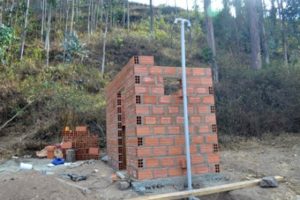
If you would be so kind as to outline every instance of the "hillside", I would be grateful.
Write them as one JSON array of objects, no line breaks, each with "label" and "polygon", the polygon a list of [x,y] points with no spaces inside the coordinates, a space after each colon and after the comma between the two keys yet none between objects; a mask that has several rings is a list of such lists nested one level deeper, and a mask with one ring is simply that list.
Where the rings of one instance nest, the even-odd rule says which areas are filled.
[{"label": "hillside", "polygon": [[[8,1],[0,7],[3,9],[0,32],[0,59],[0,158],[16,154],[21,155],[40,149],[47,143],[59,142],[59,132],[65,125],[89,124],[93,131],[103,136],[105,135],[105,108],[104,89],[106,85],[125,64],[129,58],[135,55],[154,55],[157,65],[180,66],[180,56],[179,27],[173,23],[176,16],[190,18],[193,27],[187,32],[187,65],[195,67],[210,67],[217,63],[219,70],[219,80],[215,82],[217,105],[218,128],[221,135],[260,136],[267,132],[277,133],[282,132],[300,132],[300,95],[299,36],[300,28],[298,12],[292,16],[292,12],[288,12],[293,5],[291,1],[286,3],[285,11],[290,14],[286,16],[285,26],[288,31],[285,38],[288,43],[288,67],[284,59],[285,53],[281,36],[281,18],[265,14],[275,12],[278,16],[284,9],[276,5],[270,10],[265,10],[264,21],[267,36],[270,62],[265,62],[265,49],[261,49],[263,63],[262,69],[256,70],[251,69],[251,40],[247,8],[241,4],[239,17],[232,16],[226,6],[222,11],[214,12],[209,16],[214,26],[217,54],[215,55],[207,41],[206,15],[198,10],[200,5],[194,4],[195,9],[188,11],[172,7],[155,7],[153,12],[154,16],[153,32],[150,31],[149,6],[130,3],[128,12],[127,5],[121,1],[98,1],[77,1],[73,4],[62,1],[32,1],[26,16],[26,1]],[[20,59],[20,47],[24,37],[24,53]],[[231,4],[227,6],[236,7],[239,5]],[[105,68],[102,75],[102,63]],[[105,146],[103,137],[102,146]],[[103,63],[104,52],[105,62]]]}]

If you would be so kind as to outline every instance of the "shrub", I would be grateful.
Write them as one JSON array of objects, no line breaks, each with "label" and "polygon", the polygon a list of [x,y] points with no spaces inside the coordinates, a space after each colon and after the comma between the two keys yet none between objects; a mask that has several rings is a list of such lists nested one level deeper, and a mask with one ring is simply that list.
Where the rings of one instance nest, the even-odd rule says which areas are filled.
[{"label": "shrub", "polygon": [[261,136],[261,134],[268,132],[300,132],[300,81],[299,77],[300,73],[300,68],[296,67],[287,68],[277,67],[271,67],[258,71],[236,68],[231,68],[223,69],[220,83],[216,85],[216,99],[218,123],[220,132],[246,136]]}]

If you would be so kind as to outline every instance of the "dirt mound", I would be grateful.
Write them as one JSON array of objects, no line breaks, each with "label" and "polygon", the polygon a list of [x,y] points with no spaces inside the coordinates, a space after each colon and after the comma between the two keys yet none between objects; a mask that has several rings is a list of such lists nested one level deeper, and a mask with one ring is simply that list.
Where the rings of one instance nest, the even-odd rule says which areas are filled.
[{"label": "dirt mound", "polygon": [[26,199],[39,200],[45,199],[43,200],[65,200],[82,199],[86,199],[85,195],[77,189],[64,184],[57,181],[54,177],[43,175],[37,172],[33,172],[21,173],[14,173],[16,174],[5,175],[5,177],[1,177],[0,188],[1,188],[0,193],[0,199],[5,200],[22,200]]}]

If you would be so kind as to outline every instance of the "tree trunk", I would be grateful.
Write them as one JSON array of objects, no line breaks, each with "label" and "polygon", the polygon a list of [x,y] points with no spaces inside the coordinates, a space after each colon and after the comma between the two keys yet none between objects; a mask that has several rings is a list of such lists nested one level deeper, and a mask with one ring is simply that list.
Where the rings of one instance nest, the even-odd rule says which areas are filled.
[{"label": "tree trunk", "polygon": [[264,19],[264,8],[262,0],[258,0],[259,6],[259,21],[261,36],[262,49],[264,54],[265,62],[268,66],[270,64],[270,60],[268,44],[267,38],[265,30]]},{"label": "tree trunk", "polygon": [[63,23],[61,23],[62,21],[63,16],[62,18],[63,10],[63,1],[59,1],[59,13],[58,11],[59,15],[59,27],[62,28],[61,24]]},{"label": "tree trunk", "polygon": [[102,61],[101,72],[102,76],[104,75],[105,67],[106,51],[106,42],[107,38],[108,24],[108,15],[106,12],[105,25],[105,29],[103,37],[103,48]]},{"label": "tree trunk", "polygon": [[66,0],[65,5],[65,11],[66,9],[65,18],[65,31],[64,29],[65,35],[68,31],[68,26],[69,12],[69,7],[68,0]]},{"label": "tree trunk", "polygon": [[80,0],[76,0],[76,8],[75,17],[75,21],[78,21],[79,11],[80,4]]},{"label": "tree trunk", "polygon": [[238,55],[241,49],[241,32],[240,30],[242,26],[243,26],[241,21],[243,17],[242,12],[242,7],[241,0],[234,0],[234,5],[236,17],[235,18],[235,23],[234,23],[236,43],[237,49],[237,51]]},{"label": "tree trunk", "polygon": [[287,67],[288,65],[288,49],[286,27],[286,23],[285,25],[286,21],[285,16],[283,10],[283,0],[277,0],[279,12],[280,17],[281,21],[281,29],[282,41],[284,57],[284,66]]},{"label": "tree trunk", "polygon": [[123,0],[123,11],[122,24],[124,28],[126,25],[126,2],[127,1]]},{"label": "tree trunk", "polygon": [[150,0],[150,33],[153,37],[153,30],[154,32],[153,28],[154,24],[153,26],[154,21],[153,16],[154,18],[153,13],[153,7],[152,0]]},{"label": "tree trunk", "polygon": [[96,31],[97,26],[96,22],[97,12],[97,4],[96,0],[95,0],[93,6],[94,10],[93,8],[93,30]]},{"label": "tree trunk", "polygon": [[75,8],[75,0],[72,0],[72,7],[71,18],[70,29],[70,33],[74,32],[73,31],[74,22]]},{"label": "tree trunk", "polygon": [[91,19],[91,6],[92,0],[89,0],[88,11],[88,37],[90,40],[91,28],[91,21],[90,23]]},{"label": "tree trunk", "polygon": [[127,28],[129,32],[130,22],[130,11],[129,0],[127,0]]},{"label": "tree trunk", "polygon": [[94,31],[94,0],[91,0],[91,23],[90,21],[91,28],[90,26],[91,30],[91,33],[95,32]]},{"label": "tree trunk", "polygon": [[51,25],[52,11],[52,7],[51,3],[48,3],[49,6],[48,11],[47,27],[46,42],[46,65],[49,66],[49,61],[50,45],[50,39]]},{"label": "tree trunk", "polygon": [[3,0],[0,0],[0,26],[3,22]]},{"label": "tree trunk", "polygon": [[[12,16],[13,10],[15,6],[15,1],[13,0],[12,1],[10,9],[9,20],[9,25],[12,26],[13,22],[13,17]],[[1,15],[0,18],[3,18],[2,17],[2,15],[0,14]],[[2,13],[1,10],[0,12]],[[0,23],[1,25],[1,21]],[[3,19],[0,19],[1,20]]]},{"label": "tree trunk", "polygon": [[216,51],[215,42],[214,29],[213,22],[211,16],[209,16],[209,8],[211,4],[211,0],[204,0],[205,17],[206,21],[206,28],[207,32],[206,35],[209,48],[211,49],[213,58],[212,59],[212,64],[214,81],[217,82],[219,81],[219,71],[218,66],[216,60]]},{"label": "tree trunk", "polygon": [[95,1],[95,20],[94,18],[95,22],[94,21],[95,26],[94,28],[96,31],[97,28],[99,16],[99,9],[100,1],[98,0],[99,1]]},{"label": "tree trunk", "polygon": [[41,4],[42,12],[42,17],[41,32],[41,42],[43,42],[44,38],[44,30],[45,16],[45,7],[46,5],[45,0],[42,0],[42,6]]},{"label": "tree trunk", "polygon": [[29,8],[30,4],[30,0],[27,0],[25,15],[24,28],[23,27],[22,39],[20,53],[20,60],[24,59],[23,58],[24,49],[26,37],[27,29],[28,20]]},{"label": "tree trunk", "polygon": [[100,0],[100,21],[102,24],[103,20],[104,6],[104,1],[102,0]]},{"label": "tree trunk", "polygon": [[0,126],[0,131],[4,128],[17,117],[23,114],[24,110],[25,110],[31,105],[35,102],[33,101],[30,102],[21,109],[13,116],[7,121],[3,124]]},{"label": "tree trunk", "polygon": [[113,27],[114,21],[114,17],[113,4],[113,0],[110,0],[110,27]]},{"label": "tree trunk", "polygon": [[258,16],[257,7],[258,6],[257,1],[259,0],[247,0],[247,6],[249,15],[250,23],[250,27],[251,47],[251,67],[254,69],[260,69],[262,68],[261,55],[260,41],[259,28]]}]

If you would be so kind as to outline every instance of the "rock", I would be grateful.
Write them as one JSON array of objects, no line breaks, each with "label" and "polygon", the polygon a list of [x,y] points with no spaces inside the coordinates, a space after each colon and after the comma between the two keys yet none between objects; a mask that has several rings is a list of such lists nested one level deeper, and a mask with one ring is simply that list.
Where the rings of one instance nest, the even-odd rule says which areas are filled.
[{"label": "rock", "polygon": [[109,158],[107,155],[104,156],[100,159],[104,162],[108,162]]},{"label": "rock", "polygon": [[118,188],[121,190],[125,190],[129,188],[130,187],[130,183],[126,181],[120,181],[118,185]]},{"label": "rock", "polygon": [[260,187],[265,188],[269,188],[278,187],[278,183],[276,179],[273,177],[264,177],[260,183]]},{"label": "rock", "polygon": [[142,195],[144,195],[146,191],[146,188],[142,186],[138,187],[136,187],[135,190],[136,192]]},{"label": "rock", "polygon": [[97,162],[93,159],[89,160],[88,160],[85,162],[89,165],[95,164]]},{"label": "rock", "polygon": [[117,170],[116,175],[121,179],[125,179],[126,177],[122,172],[118,171]]}]

